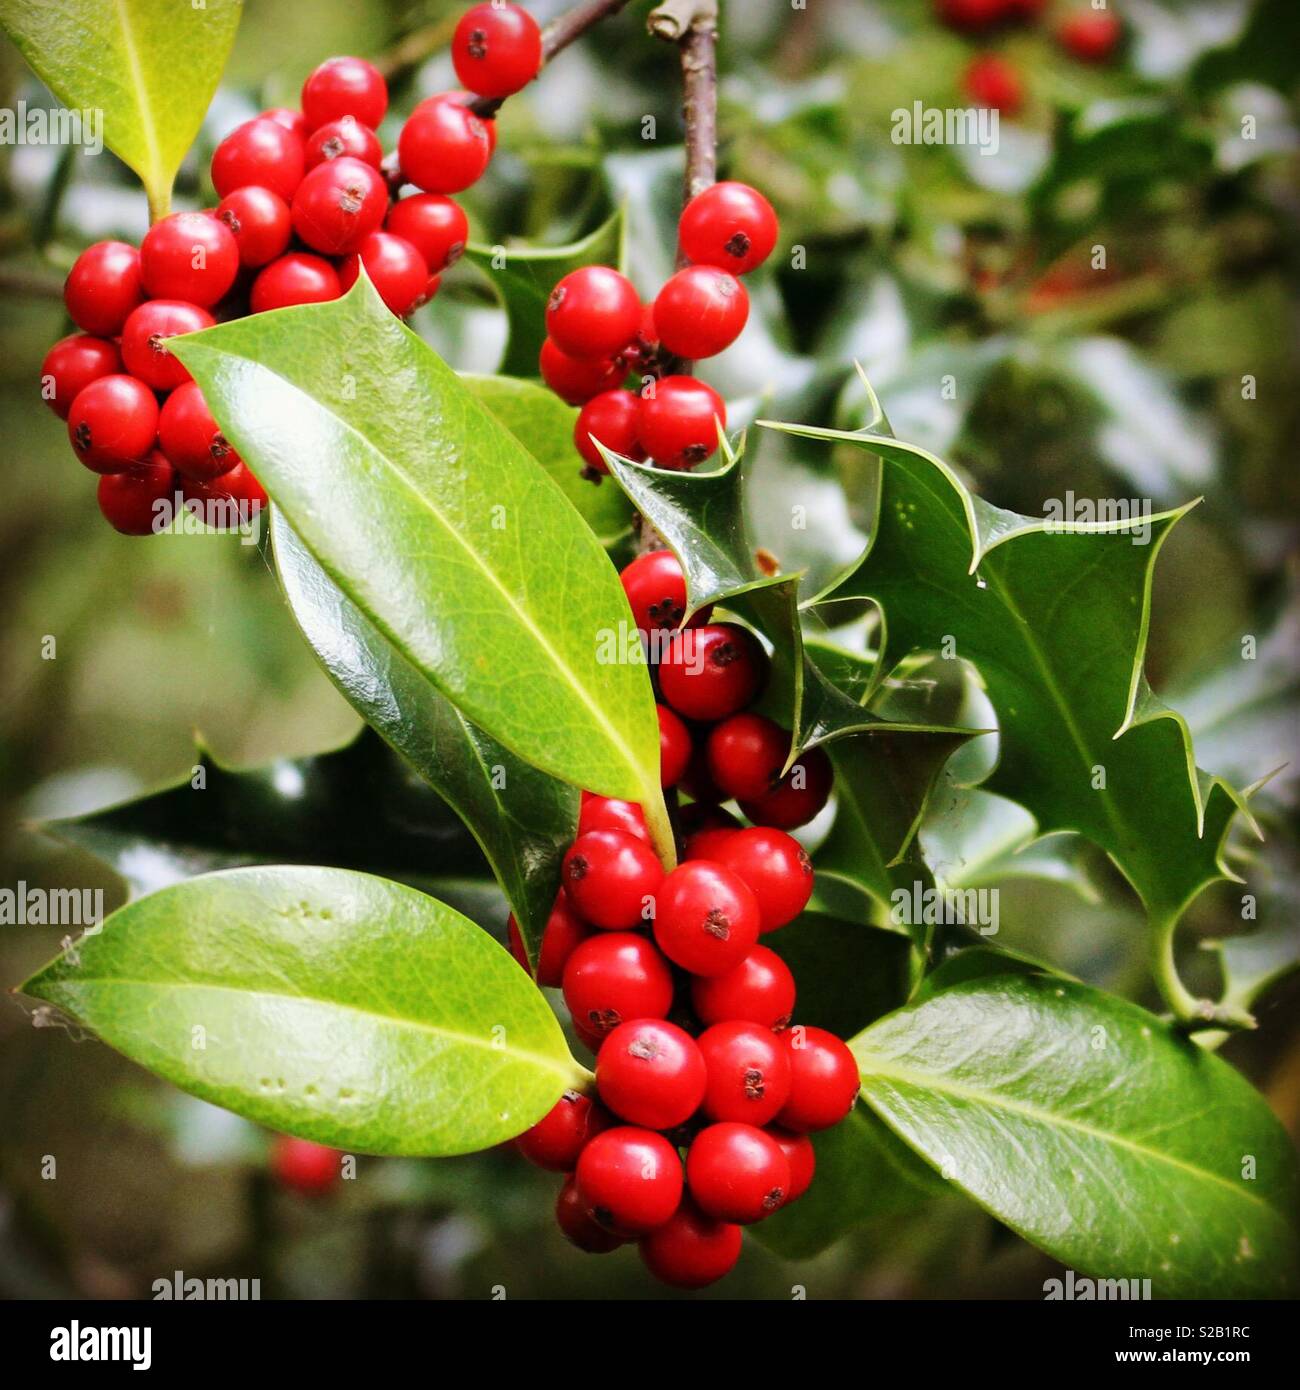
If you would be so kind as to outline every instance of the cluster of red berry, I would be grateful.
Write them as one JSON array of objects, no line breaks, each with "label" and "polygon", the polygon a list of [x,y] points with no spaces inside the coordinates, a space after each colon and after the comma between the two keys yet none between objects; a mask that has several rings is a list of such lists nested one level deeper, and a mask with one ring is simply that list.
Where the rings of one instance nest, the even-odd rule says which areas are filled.
[{"label": "cluster of red berry", "polygon": [[[981,35],[1013,24],[1038,22],[1047,7],[1047,0],[935,0],[936,14],[947,26],[969,35]],[[1122,21],[1109,9],[1073,9],[1061,17],[1054,29],[1056,40],[1065,51],[1081,62],[1101,64],[1111,58],[1123,35]],[[965,70],[963,85],[968,99],[1011,116],[1024,104],[1024,83],[1018,70],[998,53],[983,53],[974,58]]]},{"label": "cluster of red berry", "polygon": [[[476,116],[471,104],[512,94],[535,77],[542,63],[542,40],[536,21],[516,5],[479,4],[463,16],[453,38],[453,61],[466,91],[442,93],[419,103],[400,131],[395,159],[386,159],[376,129],[388,110],[388,90],[381,72],[363,59],[342,56],[325,62],[306,79],[299,110],[272,109],[240,126],[218,145],[210,165],[217,207],[165,216],[151,227],[139,249],[115,240],[92,245],[76,260],[65,285],[65,304],[80,331],[52,347],[42,367],[42,395],[67,424],[74,452],[97,475],[100,508],[113,526],[129,535],[157,530],[158,505],[178,493],[211,524],[256,512],[267,500],[263,489],[222,435],[197,386],[166,346],[168,338],[251,313],[336,299],[352,285],[362,263],[387,307],[402,317],[436,293],[440,273],[461,254],[469,231],[464,211],[449,195],[462,191],[484,174],[495,144],[494,121]],[[393,201],[408,182],[422,191]]]},{"label": "cluster of red berry", "polygon": [[[714,453],[727,416],[723,400],[710,386],[671,368],[674,362],[712,357],[732,344],[744,328],[749,312],[749,297],[739,277],[763,263],[776,244],[779,223],[769,201],[747,184],[725,182],[710,186],[687,203],[679,222],[679,246],[686,265],[667,280],[652,303],[643,305],[632,283],[615,269],[600,265],[582,267],[559,280],[549,297],[546,314],[547,337],[540,352],[539,370],[549,387],[569,404],[582,406],[574,431],[575,444],[593,480],[608,471],[594,439],[612,451],[639,462],[651,457],[661,468],[690,468]],[[630,372],[642,378],[639,389],[623,389]]]},{"label": "cluster of red berry", "polygon": [[[584,793],[576,839],[563,860],[562,886],[539,943],[538,983],[561,988],[579,1037],[596,1053],[596,1097],[570,1092],[516,1144],[531,1162],[569,1175],[557,1200],[558,1224],[577,1247],[598,1254],[637,1238],[647,1267],[665,1283],[698,1288],[726,1274],[739,1256],[742,1225],[758,1221],[803,1194],[814,1176],[814,1152],[807,1134],[844,1120],[859,1089],[858,1068],[845,1043],[822,1029],[792,1025],[796,984],[786,963],[758,938],[795,920],[810,900],[814,874],[807,854],[787,831],[814,818],[830,794],[831,767],[823,751],[814,748],[782,777],[791,735],[747,707],[763,687],[768,657],[747,629],[698,614],[682,629],[687,599],[681,567],[669,551],[655,551],[634,559],[621,576],[635,619],[657,661],[663,785],[688,791],[693,800],[676,814],[682,863],[666,876],[652,846],[640,806]],[[720,805],[732,797],[754,824],[746,829]],[[512,917],[510,947],[525,970],[528,962]]]}]

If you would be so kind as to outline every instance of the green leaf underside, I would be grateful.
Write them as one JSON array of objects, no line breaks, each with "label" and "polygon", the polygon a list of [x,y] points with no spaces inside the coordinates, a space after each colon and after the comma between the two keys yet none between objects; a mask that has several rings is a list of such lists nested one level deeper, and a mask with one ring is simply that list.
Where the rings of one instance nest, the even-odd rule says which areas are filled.
[{"label": "green leaf underside", "polygon": [[150,0],[35,0],[0,0],[0,21],[41,81],[70,109],[102,111],[104,142],[142,179],[155,211],[166,206],[176,171],[197,134],[231,49],[241,10],[241,0],[208,0],[202,5],[166,5]]},{"label": "green leaf underside", "polygon": [[574,444],[574,426],[579,412],[559,399],[551,390],[537,383],[512,377],[463,374],[459,377],[471,393],[515,436],[556,482],[607,549],[630,536],[632,507],[620,489],[607,479],[594,483],[582,476],[583,464]]},{"label": "green leaf underside", "polygon": [[195,759],[202,785],[194,786],[195,773],[174,785],[83,816],[45,823],[41,828],[55,837],[78,844],[111,865],[138,894],[213,870],[257,863],[328,863],[406,879],[433,879],[443,875],[488,879],[491,873],[474,840],[450,807],[414,774],[374,733],[365,729],[351,744],[338,750],[302,758],[282,759],[247,770],[226,769],[200,748]]},{"label": "green leaf underside", "polygon": [[[1157,702],[1140,674],[1149,618],[1152,571],[1159,547],[1183,511],[1150,517],[1150,544],[1133,544],[1134,521],[1047,530],[1049,523],[997,509],[967,493],[945,464],[922,450],[887,437],[782,425],[785,430],[868,449],[880,456],[878,521],[866,553],[818,602],[868,598],[879,606],[886,635],[882,674],[913,652],[942,650],[946,642],[978,669],[1000,721],[1000,759],[984,788],[1021,803],[1036,817],[1040,833],[1076,830],[1104,848],[1134,886],[1155,923],[1170,927],[1203,886],[1229,874],[1221,859],[1222,840],[1242,801],[1231,786],[1197,772],[1183,719]],[[1106,787],[1093,787],[1102,769]]]},{"label": "green leaf underside", "polygon": [[1138,1007],[1081,985],[1035,976],[1006,976],[960,984],[879,1020],[850,1042],[862,1072],[862,1097],[901,1138],[992,1214],[1066,1265],[1091,1277],[1149,1278],[1156,1298],[1277,1296],[1294,1287],[1295,1157],[1284,1132],[1261,1097],[1233,1070]]},{"label": "green leaf underside", "polygon": [[562,247],[496,247],[473,243],[467,245],[464,258],[477,266],[495,287],[508,320],[508,341],[500,372],[508,376],[529,378],[538,376],[538,357],[545,335],[545,308],[552,288],[567,274],[583,265],[600,264],[621,268],[623,254],[624,216],[621,207],[589,235]]},{"label": "green leaf underside", "polygon": [[749,1229],[760,1243],[785,1258],[806,1260],[832,1245],[853,1228],[918,1211],[935,1200],[950,1195],[951,1189],[868,1109],[858,1104],[843,1123],[811,1136],[816,1154],[816,1171],[813,1183],[799,1200]]},{"label": "green leaf underside", "polygon": [[494,870],[515,914],[533,962],[559,882],[560,862],[577,829],[579,790],[526,764],[463,717],[338,589],[276,510],[271,527],[278,571],[295,618],[323,667],[350,703],[461,816]]},{"label": "green leaf underside", "polygon": [[198,380],[223,430],[256,472],[298,536],[342,591],[404,656],[473,722],[534,766],[597,793],[641,801],[662,846],[667,824],[658,777],[659,737],[651,687],[644,666],[625,660],[602,660],[601,636],[630,628],[630,609],[599,542],[548,475],[430,348],[387,311],[364,275],[344,299],[246,318],[173,341],[172,348]]},{"label": "green leaf underside", "polygon": [[348,1150],[379,1154],[450,1155],[483,1149],[520,1133],[545,1113],[580,1074],[545,999],[511,957],[478,927],[436,900],[390,881],[342,870],[278,866],[232,870],[177,884],[123,908],[22,986],[25,992],[57,1006],[121,1052],[182,1088],[263,1124]]}]

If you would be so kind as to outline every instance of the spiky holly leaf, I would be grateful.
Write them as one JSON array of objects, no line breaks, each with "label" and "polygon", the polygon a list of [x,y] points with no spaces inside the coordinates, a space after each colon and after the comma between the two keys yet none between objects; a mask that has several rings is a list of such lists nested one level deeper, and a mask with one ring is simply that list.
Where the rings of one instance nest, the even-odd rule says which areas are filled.
[{"label": "spiky holly leaf", "polygon": [[771,426],[876,454],[875,529],[863,557],[815,601],[821,604],[867,599],[879,606],[883,645],[877,678],[914,652],[946,652],[966,659],[979,671],[1000,722],[1000,755],[985,788],[1021,803],[1036,816],[1039,832],[1078,831],[1105,849],[1139,893],[1154,927],[1162,981],[1178,1012],[1191,1018],[1199,1008],[1175,977],[1170,960],[1173,928],[1185,907],[1207,884],[1231,874],[1220,854],[1228,826],[1245,802],[1231,785],[1197,771],[1185,721],[1158,701],[1142,676],[1153,570],[1159,548],[1186,509],[1124,520],[1078,524],[1017,515],[974,497],[942,460],[883,431],[856,433],[771,422]]},{"label": "spiky holly leaf", "polygon": [[82,816],[45,822],[41,828],[52,836],[81,846],[111,865],[136,896],[217,869],[253,864],[320,862],[425,883],[444,877],[489,881],[492,875],[476,843],[449,805],[412,771],[377,735],[367,729],[345,748],[307,757],[278,759],[252,769],[228,769],[199,746],[190,776],[159,790]]},{"label": "spiky holly leaf", "polygon": [[624,255],[624,214],[620,207],[600,227],[574,243],[556,247],[510,246],[469,243],[464,258],[478,267],[495,287],[508,321],[508,343],[499,371],[507,376],[534,377],[538,376],[538,357],[545,335],[545,307],[552,288],[567,274],[583,265],[600,264],[621,268]]}]

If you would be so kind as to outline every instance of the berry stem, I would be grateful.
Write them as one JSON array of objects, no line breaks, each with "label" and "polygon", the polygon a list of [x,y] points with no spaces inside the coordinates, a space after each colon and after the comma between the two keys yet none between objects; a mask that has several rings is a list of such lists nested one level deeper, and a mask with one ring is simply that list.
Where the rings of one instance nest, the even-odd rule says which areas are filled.
[{"label": "berry stem", "polygon": [[716,181],[717,112],[717,69],[716,50],[719,0],[666,0],[649,15],[648,26],[652,35],[678,44],[683,76],[683,111],[685,124],[686,164],[684,186],[685,203]]},{"label": "berry stem", "polygon": [[[628,4],[630,0],[586,0],[557,17],[542,30],[542,66],[584,34],[597,23],[616,14]],[[480,117],[494,117],[503,104],[505,98],[481,98],[470,105],[470,109]]]}]

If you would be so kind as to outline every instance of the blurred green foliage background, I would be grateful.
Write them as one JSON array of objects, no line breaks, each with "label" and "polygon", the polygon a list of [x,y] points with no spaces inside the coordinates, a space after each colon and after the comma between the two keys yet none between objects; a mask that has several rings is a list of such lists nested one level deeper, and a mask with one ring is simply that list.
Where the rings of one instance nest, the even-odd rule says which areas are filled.
[{"label": "blurred green foliage background", "polygon": [[[735,424],[760,414],[853,426],[864,404],[850,364],[862,362],[900,434],[944,454],[994,502],[1031,513],[1063,495],[1203,502],[1176,530],[1159,561],[1148,667],[1154,687],[1190,715],[1201,765],[1247,785],[1280,770],[1255,798],[1267,845],[1233,845],[1248,886],[1221,884],[1196,903],[1182,931],[1189,945],[1259,930],[1269,972],[1295,953],[1297,904],[1295,540],[1300,383],[1291,314],[1295,289],[1298,18],[1291,0],[1112,0],[1128,27],[1120,57],[1094,69],[1063,55],[1046,24],[993,37],[1029,89],[1023,113],[1002,123],[1000,153],[890,142],[895,107],[964,105],[960,74],[979,46],[939,26],[925,0],[820,0],[801,10],[775,0],[723,0],[720,168],[764,188],[782,216],[784,256],[753,283],[756,311],[742,340],[703,373],[733,401]],[[110,234],[138,241],[146,226],[145,198],[113,156],[0,146],[0,527],[1,885],[105,887],[111,908],[125,889],[89,854],[33,831],[30,822],[91,810],[191,772],[197,732],[223,764],[245,766],[340,746],[358,727],[298,637],[261,551],[220,535],[124,539],[110,530],[36,383],[46,347],[66,330],[60,281],[81,245]],[[568,1250],[549,1219],[555,1182],[502,1152],[436,1163],[365,1160],[337,1197],[316,1204],[273,1191],[261,1169],[266,1137],[245,1122],[173,1092],[96,1043],[38,1031],[12,997],[0,1015],[0,1294],[138,1296],[169,1274],[261,1277],[263,1295],[484,1297],[656,1295],[631,1250],[594,1262]],[[506,105],[490,174],[465,198],[479,241],[564,244],[627,203],[632,277],[649,294],[671,266],[681,161],[676,54],[644,35],[645,3],[635,3]],[[444,47],[461,5],[372,0],[249,1],[226,79],[177,187],[178,207],[211,202],[206,163],[216,139],[261,106],[294,103],[302,78],[325,56],[346,51],[386,60],[394,93],[385,146],[417,97],[453,85]],[[913,1217],[869,1224],[811,1263],[783,1265],[754,1242],[717,1296],[809,1297],[1039,1296],[1052,1263],[956,1197]],[[1019,879],[1004,885],[1001,940],[1152,1005],[1134,897],[1109,866],[1082,858],[1065,882]],[[844,504],[834,457],[816,444],[756,431],[755,531],[785,564],[824,579],[856,553],[869,520]],[[458,368],[491,371],[500,359],[505,327],[486,280],[463,262],[414,325]],[[1300,1123],[1300,1037],[1294,980],[1264,997],[1260,1031],[1226,1046],[1295,1133]],[[13,986],[59,949],[59,929],[0,927],[0,982]],[[0,102],[49,102],[14,50],[0,46]],[[1217,988],[1216,952],[1189,948],[1183,968],[1205,988]],[[791,503],[809,507],[808,531],[788,529]],[[1241,920],[1245,891],[1259,901],[1259,923]],[[42,1156],[57,1157],[57,1180],[42,1179]]]}]

